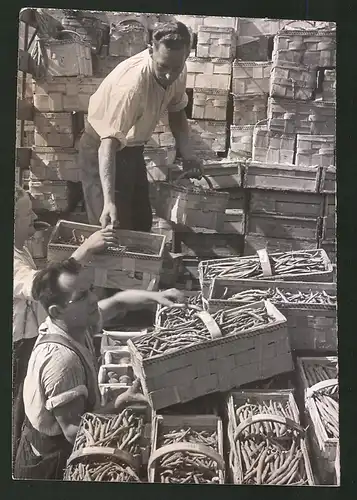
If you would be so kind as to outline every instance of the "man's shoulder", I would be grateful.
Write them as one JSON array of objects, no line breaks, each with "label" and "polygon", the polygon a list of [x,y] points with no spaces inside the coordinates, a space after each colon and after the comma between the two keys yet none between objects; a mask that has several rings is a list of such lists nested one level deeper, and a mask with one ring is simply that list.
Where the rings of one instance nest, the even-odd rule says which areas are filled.
[{"label": "man's shoulder", "polygon": [[148,52],[149,51],[145,50],[129,58],[122,62],[108,75],[107,79],[108,83],[125,84],[128,82],[131,86],[136,83],[139,84],[145,81],[150,75],[149,67],[148,62]]}]

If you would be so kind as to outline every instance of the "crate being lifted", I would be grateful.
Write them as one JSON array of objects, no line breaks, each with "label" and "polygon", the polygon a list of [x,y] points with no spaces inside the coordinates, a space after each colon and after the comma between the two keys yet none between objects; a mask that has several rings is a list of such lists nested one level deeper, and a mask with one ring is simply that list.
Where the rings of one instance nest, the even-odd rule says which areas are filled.
[{"label": "crate being lifted", "polygon": [[[159,277],[163,260],[165,236],[141,232],[122,230],[116,230],[119,243],[118,247],[109,248],[100,254],[96,254],[87,266],[94,271],[94,282],[96,286],[121,289],[133,288],[138,289],[147,289],[152,280]],[[55,227],[48,245],[48,261],[61,261],[70,257],[83,241],[100,228],[96,226],[60,220]]]}]

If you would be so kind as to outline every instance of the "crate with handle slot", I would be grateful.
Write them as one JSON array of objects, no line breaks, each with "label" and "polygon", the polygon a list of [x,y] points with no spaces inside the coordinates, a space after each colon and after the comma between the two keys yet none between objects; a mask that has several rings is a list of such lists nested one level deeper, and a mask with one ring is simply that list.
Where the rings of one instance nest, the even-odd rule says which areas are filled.
[{"label": "crate with handle slot", "polygon": [[193,185],[180,185],[178,182],[188,176],[185,171],[177,180],[175,184],[171,183],[161,182],[156,184],[157,191],[155,205],[155,209],[157,216],[169,221],[191,227],[200,227],[217,230],[224,224],[224,214],[228,203],[229,193],[214,190],[209,178],[205,177],[209,189],[198,188]]},{"label": "crate with handle slot", "polygon": [[[93,257],[87,267],[94,270],[94,282],[96,286],[125,289],[130,288],[142,289],[147,287],[152,280],[160,275],[162,264],[165,240],[165,236],[135,231],[116,230],[119,243],[118,247],[107,249]],[[100,228],[96,226],[60,220],[55,227],[48,245],[48,258],[56,262],[70,257],[83,241]]]},{"label": "crate with handle slot", "polygon": [[206,298],[213,278],[235,279],[247,279],[295,281],[331,281],[333,269],[330,261],[324,250],[319,249],[285,252],[268,253],[265,249],[260,249],[254,256],[236,257],[201,261],[198,266],[200,286],[204,295]]},{"label": "crate with handle slot", "polygon": [[267,119],[267,94],[254,94],[250,95],[233,95],[233,103],[234,107],[233,112],[233,125],[252,125],[263,120]]},{"label": "crate with handle slot", "polygon": [[[307,418],[309,425],[309,430],[312,447],[316,461],[316,467],[321,484],[332,484],[336,481],[335,472],[335,464],[337,445],[339,441],[338,418],[339,413],[338,394],[338,360],[337,356],[330,356],[326,357],[297,357],[298,388],[303,402],[303,410]],[[328,417],[324,408],[327,405],[320,398],[323,394],[327,395],[329,408]],[[334,429],[332,432],[332,423]]]},{"label": "crate with handle slot", "polygon": [[78,151],[73,148],[45,147],[33,147],[31,152],[30,171],[30,179],[37,181],[41,180],[60,181],[66,181],[79,182],[81,179],[81,172],[78,166]]},{"label": "crate with handle slot", "polygon": [[236,46],[236,36],[235,31],[232,27],[204,26],[199,26],[198,28],[196,53],[198,57],[208,58],[233,59]]},{"label": "crate with handle slot", "polygon": [[314,486],[315,482],[310,460],[306,433],[300,422],[299,412],[292,390],[242,390],[233,392],[228,395],[226,406],[227,418],[229,469],[234,484],[287,485],[303,485]]},{"label": "crate with handle slot", "polygon": [[241,95],[262,94],[269,94],[269,85],[271,70],[271,62],[269,61],[264,62],[246,61],[242,61],[234,60],[232,67],[232,90],[233,94]]},{"label": "crate with handle slot", "polygon": [[277,252],[291,252],[309,250],[315,250],[318,246],[315,240],[304,240],[289,238],[279,238],[263,236],[255,234],[247,233],[246,232],[244,240],[244,250],[243,255],[248,256],[255,255],[258,250],[265,249],[270,253]]},{"label": "crate with handle slot", "polygon": [[322,223],[322,219],[303,217],[288,216],[282,215],[260,214],[248,213],[247,217],[246,234],[252,235],[256,235],[269,238],[277,238],[307,241],[314,242],[317,247],[317,245]]},{"label": "crate with handle slot", "polygon": [[[195,324],[196,331],[190,326],[190,332],[197,331],[203,332],[194,341],[186,339],[182,348],[182,336],[180,336],[181,347],[175,347],[166,352],[164,343],[162,354],[157,343],[159,337],[177,335],[178,325],[174,330],[161,328],[153,332],[152,336],[128,342],[134,373],[140,379],[144,393],[155,410],[175,404],[182,403],[213,392],[224,392],[238,385],[266,378],[292,370],[291,350],[286,329],[286,318],[268,301],[261,301],[248,306],[224,311],[224,317],[214,317],[205,311],[200,312],[189,322],[183,322],[181,328],[185,328],[185,324]],[[241,318],[240,327],[236,321],[229,323],[226,319],[226,314]]]},{"label": "crate with handle slot", "polygon": [[335,283],[282,281],[214,279],[211,284],[208,298],[203,298],[204,307],[211,313],[215,312],[220,309],[239,306],[263,299],[269,299],[286,317],[289,337],[292,350],[297,351],[311,350],[320,352],[337,351],[337,309],[336,300],[337,288]]},{"label": "crate with handle slot", "polygon": [[[153,418],[151,454],[148,465],[148,478],[149,482],[197,484],[225,484],[225,466],[223,442],[223,427],[221,419],[215,415],[179,415],[157,415]],[[206,463],[206,468],[194,467],[192,462],[197,458]],[[181,465],[169,465],[170,460],[173,456],[179,461]]]},{"label": "crate with handle slot", "polygon": [[302,100],[304,101],[312,99],[317,87],[317,70],[311,69],[310,67],[289,62],[273,62],[270,81],[270,96],[291,99]]},{"label": "crate with handle slot", "polygon": [[191,89],[198,88],[228,90],[230,89],[232,68],[231,62],[226,59],[194,57],[189,57],[186,62],[187,72],[187,77],[186,88]]},{"label": "crate with handle slot", "polygon": [[296,136],[297,135],[283,132],[270,130],[268,124],[268,120],[263,120],[256,123],[253,129],[252,144],[252,161],[267,163],[282,164],[293,164],[295,149]]},{"label": "crate with handle slot", "polygon": [[298,134],[297,137],[296,158],[295,163],[302,166],[309,166],[316,165],[322,167],[335,166],[335,135],[308,135]]},{"label": "crate with handle slot", "polygon": [[227,116],[228,95],[229,95],[228,90],[205,89],[195,88],[193,91],[193,97],[192,118],[197,119],[216,120],[221,121],[226,120]]}]

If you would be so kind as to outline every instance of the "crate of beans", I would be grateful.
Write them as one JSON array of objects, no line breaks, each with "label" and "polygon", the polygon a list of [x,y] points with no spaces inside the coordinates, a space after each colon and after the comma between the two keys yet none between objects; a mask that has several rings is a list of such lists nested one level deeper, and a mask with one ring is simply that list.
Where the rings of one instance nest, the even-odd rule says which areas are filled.
[{"label": "crate of beans", "polygon": [[76,436],[72,453],[68,460],[64,473],[64,480],[71,481],[125,482],[142,482],[146,480],[146,472],[145,468],[150,451],[150,436],[151,430],[150,415],[145,407],[124,408],[119,415],[106,415],[86,413],[82,416],[79,428]]},{"label": "crate of beans", "polygon": [[214,415],[159,415],[153,418],[152,447],[148,467],[148,479],[150,483],[189,484],[225,484],[225,462],[223,452],[223,431],[221,419]]},{"label": "crate of beans", "polygon": [[311,486],[315,484],[309,457],[305,431],[300,424],[298,409],[291,390],[267,391],[247,390],[234,392],[229,395],[227,403],[229,454],[229,468],[234,484],[258,485]]},{"label": "crate of beans", "polygon": [[212,283],[208,299],[203,299],[204,307],[211,313],[220,309],[252,303],[258,300],[268,299],[283,313],[287,320],[287,325],[291,346],[293,350],[337,351],[337,292],[335,283],[279,281],[214,279]]},{"label": "crate of beans", "polygon": [[321,483],[333,484],[336,480],[335,465],[337,447],[339,440],[339,395],[337,357],[332,356],[330,357],[302,357],[297,359],[297,365],[300,388],[303,393],[304,403],[304,409],[308,420],[310,436],[314,453],[316,460],[315,466]]},{"label": "crate of beans", "polygon": [[101,343],[101,352],[104,356],[107,351],[111,352],[116,351],[122,352],[124,348],[128,339],[132,338],[139,337],[147,333],[147,329],[142,329],[131,327],[118,327],[114,329],[103,329]]}]

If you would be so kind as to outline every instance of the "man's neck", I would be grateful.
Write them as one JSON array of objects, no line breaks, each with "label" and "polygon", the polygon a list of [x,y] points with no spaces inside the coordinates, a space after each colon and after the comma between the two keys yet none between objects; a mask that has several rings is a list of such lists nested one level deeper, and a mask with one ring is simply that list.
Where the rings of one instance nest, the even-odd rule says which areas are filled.
[{"label": "man's neck", "polygon": [[77,342],[83,344],[85,344],[86,333],[86,329],[84,328],[76,328],[70,327],[70,328],[63,322],[59,320],[52,319],[53,324],[59,328],[65,333],[72,338]]}]

